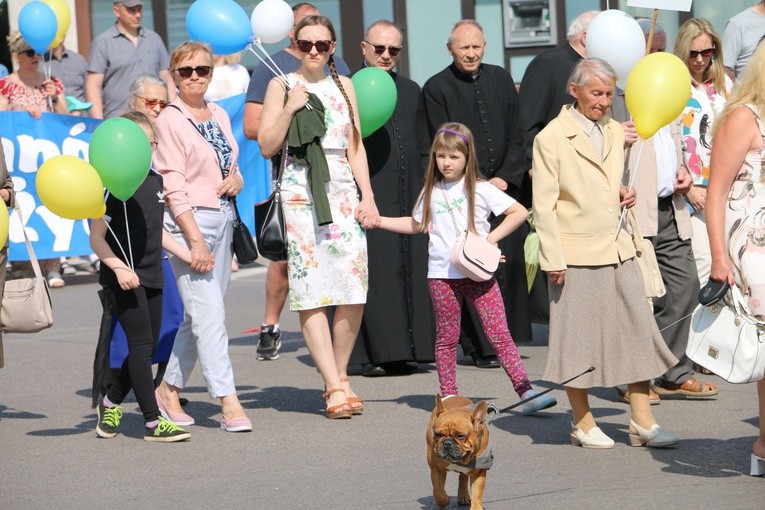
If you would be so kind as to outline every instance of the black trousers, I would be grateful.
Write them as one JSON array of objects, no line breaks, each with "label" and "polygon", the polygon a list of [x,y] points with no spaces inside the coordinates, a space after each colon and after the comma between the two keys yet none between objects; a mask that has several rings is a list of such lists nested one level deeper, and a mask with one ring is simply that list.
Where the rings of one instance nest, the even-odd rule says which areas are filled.
[{"label": "black trousers", "polygon": [[158,345],[162,316],[162,289],[154,289],[141,286],[135,289],[125,291],[118,287],[112,289],[114,311],[126,334],[128,347],[128,354],[123,363],[114,382],[109,389],[107,396],[110,401],[119,405],[132,388],[144,417],[147,422],[157,420],[160,414],[154,393],[155,387],[152,369],[152,357]]}]

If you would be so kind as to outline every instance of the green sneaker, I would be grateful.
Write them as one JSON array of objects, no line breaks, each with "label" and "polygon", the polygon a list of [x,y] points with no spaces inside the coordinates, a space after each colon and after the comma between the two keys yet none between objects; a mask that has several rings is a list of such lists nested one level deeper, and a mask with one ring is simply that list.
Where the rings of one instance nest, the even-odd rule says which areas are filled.
[{"label": "green sneaker", "polygon": [[159,418],[159,423],[154,429],[148,429],[144,436],[144,440],[154,442],[178,442],[190,439],[191,434],[171,421],[161,416]]},{"label": "green sneaker", "polygon": [[122,416],[122,410],[120,406],[116,406],[111,408],[104,406],[102,402],[97,405],[98,419],[96,430],[98,436],[104,438],[112,438],[116,436],[118,427]]}]

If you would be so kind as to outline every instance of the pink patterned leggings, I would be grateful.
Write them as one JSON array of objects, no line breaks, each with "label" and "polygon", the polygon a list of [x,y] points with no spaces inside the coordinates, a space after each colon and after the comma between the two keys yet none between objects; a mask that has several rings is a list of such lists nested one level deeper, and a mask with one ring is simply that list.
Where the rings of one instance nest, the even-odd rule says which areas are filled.
[{"label": "pink patterned leggings", "polygon": [[456,376],[456,353],[460,332],[462,298],[468,299],[478,312],[483,329],[496,353],[499,362],[511,380],[515,391],[520,396],[532,388],[520,356],[508,328],[503,300],[497,281],[493,278],[485,282],[477,282],[465,279],[428,279],[429,291],[432,299],[436,322],[435,360],[439,379],[441,395],[457,395]]}]

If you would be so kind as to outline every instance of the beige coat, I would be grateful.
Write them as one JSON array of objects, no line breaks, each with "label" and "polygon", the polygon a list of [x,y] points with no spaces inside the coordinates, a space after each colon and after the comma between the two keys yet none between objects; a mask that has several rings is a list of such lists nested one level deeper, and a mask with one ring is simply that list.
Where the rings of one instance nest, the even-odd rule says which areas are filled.
[{"label": "beige coat", "polygon": [[[656,236],[658,232],[658,217],[657,176],[656,157],[654,141],[653,137],[645,141],[639,140],[627,151],[629,162],[625,179],[630,178],[636,163],[640,165],[634,185],[637,195],[637,202],[633,210],[642,235],[648,237]],[[680,239],[684,241],[692,237],[691,218],[683,195],[675,194],[673,198],[673,206],[676,225]],[[679,164],[683,165],[681,122],[679,118],[670,125],[671,136],[675,144]]]},{"label": "beige coat", "polygon": [[532,178],[534,219],[540,242],[540,268],[546,271],[562,270],[569,266],[597,266],[615,264],[635,256],[635,250],[631,237],[623,227],[616,240],[616,229],[620,214],[620,200],[619,193],[624,167],[624,135],[621,125],[610,118],[605,125],[602,163],[597,162],[591,143],[568,111],[572,105],[562,107],[561,113],[536,136],[533,147]]}]

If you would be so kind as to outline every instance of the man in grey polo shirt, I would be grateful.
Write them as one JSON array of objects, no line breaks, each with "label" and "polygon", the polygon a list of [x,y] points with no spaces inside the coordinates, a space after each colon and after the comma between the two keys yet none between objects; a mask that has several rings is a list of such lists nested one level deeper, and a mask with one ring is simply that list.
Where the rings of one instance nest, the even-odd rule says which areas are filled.
[{"label": "man in grey polo shirt", "polygon": [[92,41],[89,52],[88,76],[86,82],[86,91],[87,101],[94,103],[89,114],[95,118],[109,118],[119,115],[128,109],[127,102],[129,86],[135,78],[142,74],[151,74],[159,77],[168,83],[169,100],[175,99],[175,86],[168,68],[169,64],[169,55],[162,40],[154,31],[141,27],[143,0],[120,0],[114,2],[113,10],[117,19],[115,24]]}]

